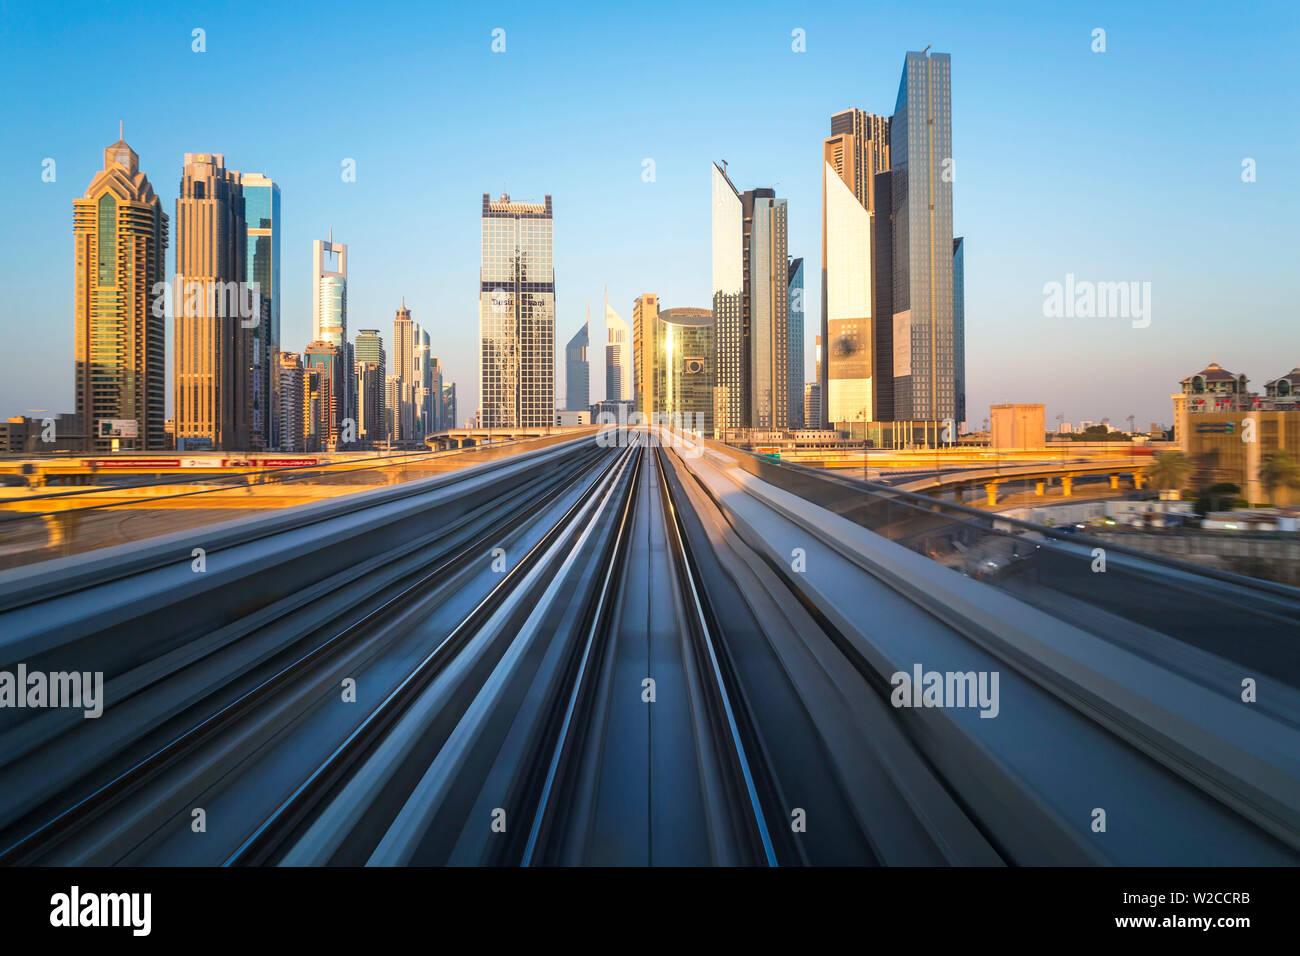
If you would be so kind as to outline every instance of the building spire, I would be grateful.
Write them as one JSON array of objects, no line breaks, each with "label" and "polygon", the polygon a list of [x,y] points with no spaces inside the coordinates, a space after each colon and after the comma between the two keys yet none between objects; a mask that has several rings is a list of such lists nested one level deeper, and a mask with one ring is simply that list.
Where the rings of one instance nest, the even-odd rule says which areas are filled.
[{"label": "building spire", "polygon": [[119,141],[124,140],[124,121],[119,119]]},{"label": "building spire", "polygon": [[406,309],[404,297],[404,294],[402,297],[402,303],[401,307],[404,312]]}]

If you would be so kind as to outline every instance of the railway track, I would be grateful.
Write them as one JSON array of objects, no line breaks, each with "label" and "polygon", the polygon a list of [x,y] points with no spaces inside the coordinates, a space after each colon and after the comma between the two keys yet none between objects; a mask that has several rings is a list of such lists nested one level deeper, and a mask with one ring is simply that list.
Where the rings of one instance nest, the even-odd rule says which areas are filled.
[{"label": "railway track", "polygon": [[[369,499],[352,514],[328,508],[250,541],[220,538],[212,556],[227,578],[186,586],[247,599],[202,625],[175,618],[174,569],[159,557],[130,577],[135,628],[124,645],[96,630],[95,593],[59,586],[44,609],[69,623],[50,636],[29,631],[31,603],[0,595],[1,649],[26,649],[47,665],[95,652],[110,676],[107,712],[96,722],[53,712],[0,719],[0,864],[357,865],[949,865],[1299,862],[1295,689],[1271,687],[1266,708],[1244,711],[1212,684],[1232,663],[1199,664],[1193,681],[1191,647],[1161,663],[1134,654],[1135,634],[1097,635],[1072,628],[1011,594],[964,577],[731,466],[724,455],[685,456],[628,434],[616,449],[590,439]],[[895,679],[913,669],[1000,675],[1001,696],[983,717],[973,706],[899,707]],[[1113,831],[1092,827],[1098,807],[1111,816]],[[324,561],[340,549],[351,549],[353,562]],[[273,573],[283,584],[259,598]]]}]

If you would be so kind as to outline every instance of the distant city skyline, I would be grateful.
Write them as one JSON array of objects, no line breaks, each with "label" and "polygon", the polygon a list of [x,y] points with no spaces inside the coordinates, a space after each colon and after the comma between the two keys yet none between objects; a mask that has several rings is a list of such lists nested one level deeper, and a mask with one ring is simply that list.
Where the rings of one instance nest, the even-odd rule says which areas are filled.
[{"label": "distant city skyline", "polygon": [[[301,352],[312,337],[306,241],[335,228],[357,256],[349,291],[353,326],[378,325],[401,293],[427,321],[434,352],[466,392],[466,419],[478,394],[474,305],[463,290],[477,267],[474,195],[495,184],[530,197],[550,191],[565,210],[556,227],[557,323],[566,341],[604,282],[620,314],[647,288],[669,307],[709,302],[703,161],[727,157],[750,182],[772,182],[790,202],[790,248],[818,275],[820,156],[826,116],[851,107],[887,112],[903,52],[931,44],[954,58],[953,142],[959,161],[953,232],[971,238],[965,251],[968,423],[977,428],[991,402],[1041,401],[1068,419],[1169,421],[1168,383],[1212,360],[1272,380],[1300,361],[1293,306],[1299,289],[1288,250],[1300,206],[1290,170],[1297,161],[1294,57],[1258,57],[1258,49],[1297,40],[1296,14],[1284,4],[1266,4],[1220,31],[1216,6],[1194,4],[1071,14],[1018,3],[994,14],[941,5],[859,8],[843,4],[737,19],[723,11],[682,7],[654,23],[613,11],[600,21],[506,8],[507,53],[490,53],[490,28],[467,13],[431,14],[403,4],[369,24],[294,11],[259,12],[275,57],[235,40],[241,5],[200,25],[192,13],[159,8],[144,30],[107,5],[74,3],[58,10],[8,9],[1,43],[14,76],[39,73],[41,84],[14,83],[0,154],[13,227],[0,236],[12,302],[0,316],[0,334],[28,346],[0,374],[0,414],[73,411],[74,292],[66,211],[92,178],[119,119],[167,213],[174,209],[181,157],[197,149],[223,152],[233,167],[264,172],[283,190],[281,348]],[[1053,319],[1043,315],[1043,286],[1071,274],[1093,281],[1151,281],[1154,306],[1149,328],[1109,319]],[[353,58],[358,68],[332,99],[328,124],[293,78],[321,57]],[[519,100],[510,135],[530,150],[482,151],[483,108],[504,83]],[[419,32],[435,31],[443,54],[397,79],[366,66]],[[761,132],[741,109],[720,116],[716,103],[742,103],[756,61],[774,94]],[[229,102],[275,103],[265,112],[194,110],[186,92],[219,74]],[[655,84],[623,52],[629,29],[661,57]],[[1205,116],[1221,118],[1210,149],[1169,148],[1202,141]],[[146,80],[112,68],[125,54],[150,65]],[[429,89],[437,91],[439,123],[421,124]],[[1026,83],[1026,51],[1051,66]],[[805,313],[820,314],[820,288],[808,281]],[[207,52],[190,51],[190,30],[207,28]],[[805,330],[805,380],[812,379],[812,320]],[[1107,29],[1106,53],[1089,48],[1096,27]],[[790,32],[806,31],[807,53],[792,52]],[[606,394],[597,363],[590,394]],[[402,151],[382,148],[400,130]],[[275,39],[311,35],[311,45]],[[171,361],[165,398],[174,401]],[[1258,176],[1243,182],[1246,159]],[[354,182],[340,175],[354,161]]]}]

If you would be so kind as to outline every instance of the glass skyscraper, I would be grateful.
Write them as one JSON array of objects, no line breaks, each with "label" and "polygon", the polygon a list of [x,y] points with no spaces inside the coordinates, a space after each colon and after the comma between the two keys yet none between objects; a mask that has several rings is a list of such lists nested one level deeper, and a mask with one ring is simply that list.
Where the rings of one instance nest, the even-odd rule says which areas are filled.
[{"label": "glass skyscraper", "polygon": [[714,163],[712,188],[714,313],[717,369],[716,373],[714,429],[719,433],[731,428],[785,428],[789,422],[789,262],[787,254],[787,203],[767,187],[738,192],[721,167]]},{"label": "glass skyscraper", "polygon": [[279,412],[282,403],[278,400],[278,353],[280,349],[280,268],[281,202],[279,185],[262,174],[249,173],[242,176],[247,230],[247,281],[257,284],[260,298],[267,306],[258,327],[254,329],[253,358],[253,428],[262,435],[265,448],[280,448],[282,439]]},{"label": "glass skyscraper", "polygon": [[706,309],[684,307],[658,310],[652,329],[647,331],[647,345],[653,358],[651,373],[653,386],[648,399],[649,413],[668,415],[674,425],[709,435],[713,431],[714,327],[712,313]]},{"label": "glass skyscraper", "polygon": [[[347,337],[347,299],[348,245],[333,242],[332,229],[327,240],[313,240],[313,321],[315,342],[326,342],[338,348],[340,366],[348,371],[329,396],[336,406],[331,414],[339,423],[338,434],[342,433],[342,420],[351,418],[355,424],[355,398],[352,386],[354,378],[353,372],[352,347]],[[331,441],[337,441],[337,435],[331,435]]]},{"label": "glass skyscraper", "polygon": [[633,399],[633,345],[631,327],[605,300],[605,314],[607,337],[605,373],[606,379],[606,399],[611,402],[626,401]]},{"label": "glass skyscraper", "polygon": [[479,299],[480,360],[480,423],[482,427],[549,427],[554,423],[555,373],[554,337],[555,305],[552,196],[546,195],[543,203],[512,202],[507,193],[495,201],[483,193],[481,228],[481,265]]},{"label": "glass skyscraper", "polygon": [[949,54],[907,52],[890,133],[893,224],[893,332],[894,418],[907,421],[940,423],[946,419],[960,420],[965,398],[959,394],[965,371],[957,367],[965,352],[957,340],[954,289],[954,246],[952,205],[951,91]]},{"label": "glass skyscraper", "polygon": [[566,347],[566,396],[565,411],[587,411],[590,407],[589,384],[590,373],[588,352],[589,346],[589,314],[583,326],[570,340]]},{"label": "glass skyscraper", "polygon": [[803,258],[793,258],[789,261],[788,272],[789,305],[788,352],[789,409],[788,424],[791,428],[805,427],[804,414],[804,297]]}]

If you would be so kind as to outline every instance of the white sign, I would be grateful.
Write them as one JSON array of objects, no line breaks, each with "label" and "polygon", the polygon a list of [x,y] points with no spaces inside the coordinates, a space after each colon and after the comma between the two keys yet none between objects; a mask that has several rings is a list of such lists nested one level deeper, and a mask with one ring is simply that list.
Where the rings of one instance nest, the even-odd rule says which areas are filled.
[{"label": "white sign", "polygon": [[98,421],[99,428],[98,437],[103,438],[138,438],[138,424],[136,420],[126,420],[104,419]]}]

